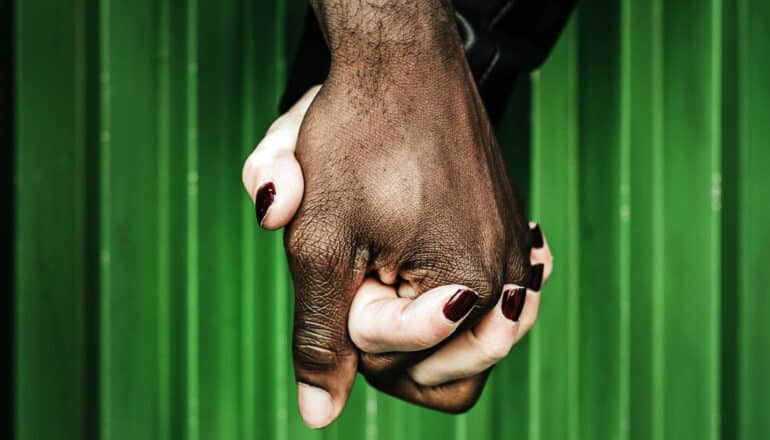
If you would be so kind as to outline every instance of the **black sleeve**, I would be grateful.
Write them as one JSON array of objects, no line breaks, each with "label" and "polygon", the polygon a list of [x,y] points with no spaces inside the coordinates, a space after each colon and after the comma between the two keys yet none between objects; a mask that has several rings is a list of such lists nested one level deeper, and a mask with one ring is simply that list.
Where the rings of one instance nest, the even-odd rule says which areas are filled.
[{"label": "black sleeve", "polygon": [[[491,119],[497,123],[515,83],[518,74],[536,69],[544,62],[558,38],[578,0],[455,0],[455,12],[458,29],[463,40],[468,61]],[[303,95],[309,87],[323,82],[328,72],[331,57],[313,12],[309,7],[296,55],[288,76],[286,89],[280,104],[280,111],[284,112]]]},{"label": "black sleeve", "polygon": [[295,56],[288,73],[285,90],[279,105],[280,114],[286,112],[295,102],[299,100],[310,87],[323,83],[328,73],[330,65],[330,54],[323,35],[312,9],[308,7],[302,32]]}]

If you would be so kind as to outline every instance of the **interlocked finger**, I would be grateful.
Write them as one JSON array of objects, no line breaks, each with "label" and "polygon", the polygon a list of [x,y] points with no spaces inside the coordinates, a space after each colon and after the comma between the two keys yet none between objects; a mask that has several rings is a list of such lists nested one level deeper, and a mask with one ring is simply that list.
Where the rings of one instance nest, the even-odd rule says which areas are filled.
[{"label": "interlocked finger", "polygon": [[511,349],[532,327],[537,319],[541,298],[539,288],[552,272],[552,257],[540,230],[535,224],[529,224],[533,235],[532,270],[529,288],[512,284],[505,285],[501,296],[494,309],[489,311],[475,327],[460,334],[430,356],[410,368],[409,373],[412,379],[417,383],[424,386],[440,385],[450,381],[474,376],[488,369],[505,357]]}]

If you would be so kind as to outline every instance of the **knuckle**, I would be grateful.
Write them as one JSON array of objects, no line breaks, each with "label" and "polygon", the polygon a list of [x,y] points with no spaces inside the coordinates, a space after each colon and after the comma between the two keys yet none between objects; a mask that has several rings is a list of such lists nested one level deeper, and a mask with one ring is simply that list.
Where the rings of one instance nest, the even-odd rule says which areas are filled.
[{"label": "knuckle", "polygon": [[461,273],[464,278],[462,283],[475,290],[479,297],[477,305],[481,309],[486,310],[492,307],[497,300],[502,289],[502,275],[499,270],[492,269],[493,265],[489,264],[484,264],[471,259],[465,259],[460,262]]},{"label": "knuckle", "polygon": [[288,228],[285,238],[285,247],[289,262],[310,269],[325,270],[333,268],[340,263],[341,254],[342,228],[328,221],[322,217],[313,216],[311,220],[303,219],[294,223]]},{"label": "knuckle", "polygon": [[470,395],[456,402],[448,403],[447,412],[454,414],[462,414],[467,412],[474,407],[478,400],[479,395]]},{"label": "knuckle", "polygon": [[301,221],[294,224],[286,230],[285,241],[285,246],[288,257],[293,260],[303,259],[306,256],[311,247],[317,247],[320,237],[315,222]]},{"label": "knuckle", "polygon": [[447,284],[457,284],[467,286],[476,291],[483,304],[496,297],[496,293],[500,290],[502,277],[493,270],[486,266],[492,266],[481,262],[481,258],[472,258],[473,253],[457,250],[440,250],[436,252],[431,251],[427,252],[422,248],[421,253],[415,260],[413,265],[420,270],[415,271],[418,279],[422,280],[422,286],[425,290]]},{"label": "knuckle", "polygon": [[377,352],[379,347],[379,340],[378,333],[381,333],[380,320],[374,320],[370,318],[373,316],[381,316],[381,302],[362,304],[354,301],[348,319],[348,329],[351,340],[356,347],[363,352],[372,353]]},{"label": "knuckle", "polygon": [[338,362],[338,357],[336,352],[326,347],[321,346],[316,343],[310,343],[308,344],[299,344],[294,346],[294,359],[295,363],[303,368],[316,372],[326,372],[334,370]]},{"label": "knuckle", "polygon": [[380,378],[388,376],[395,371],[400,371],[408,365],[416,360],[414,353],[400,353],[396,352],[392,353],[374,354],[373,353],[361,352],[359,357],[360,362],[359,367],[361,372],[368,378]]},{"label": "knuckle", "polygon": [[461,414],[466,412],[473,408],[478,401],[484,386],[484,380],[479,377],[474,380],[464,382],[460,388],[448,399],[444,402],[446,412],[457,414]]},{"label": "knuckle", "polygon": [[529,268],[532,264],[529,257],[518,252],[512,252],[508,259],[506,270],[505,282],[521,285],[524,285],[529,275]]},{"label": "knuckle", "polygon": [[339,336],[332,329],[317,324],[315,325],[305,322],[302,327],[302,331],[295,331],[293,356],[296,364],[302,368],[308,370],[315,372],[326,372],[334,370],[338,364],[340,358],[344,353],[342,348],[344,344],[339,344]]},{"label": "knuckle", "polygon": [[484,281],[476,281],[477,291],[479,294],[479,304],[485,311],[493,307],[497,301],[502,290],[502,282],[499,280],[493,280],[488,277]]},{"label": "knuckle", "polygon": [[510,337],[504,337],[482,339],[475,337],[475,345],[477,352],[482,364],[486,366],[490,366],[495,364],[507,356],[509,353],[513,344]]},{"label": "knuckle", "polygon": [[437,384],[433,373],[430,369],[425,367],[426,366],[418,365],[413,367],[408,370],[408,374],[414,382],[422,386],[432,386]]},{"label": "knuckle", "polygon": [[481,313],[488,311],[494,307],[502,291],[502,278],[500,274],[493,274],[488,271],[480,269],[474,269],[465,272],[466,279],[463,283],[474,290],[478,295],[478,299],[474,308],[476,314],[479,318]]}]

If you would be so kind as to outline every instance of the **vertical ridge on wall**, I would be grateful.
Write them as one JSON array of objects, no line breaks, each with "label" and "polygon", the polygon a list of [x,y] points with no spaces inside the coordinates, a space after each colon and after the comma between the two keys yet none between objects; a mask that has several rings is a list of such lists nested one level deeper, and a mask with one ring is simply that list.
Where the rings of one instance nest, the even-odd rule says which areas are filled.
[{"label": "vertical ridge on wall", "polygon": [[770,69],[770,55],[767,48],[767,27],[770,22],[770,3],[759,0],[742,0],[737,2],[738,14],[737,94],[738,98],[738,139],[733,148],[737,148],[737,167],[738,217],[736,239],[739,253],[732,257],[737,258],[736,284],[725,292],[737,301],[736,314],[732,319],[736,322],[738,342],[736,364],[738,394],[732,403],[736,405],[738,439],[770,438],[770,418],[767,413],[770,384],[770,347],[767,336],[770,332],[770,322],[767,318],[770,302],[768,291],[770,273],[766,266],[770,252],[770,211],[767,204],[767,190],[770,186],[770,149],[767,144],[770,137],[770,114],[767,110],[770,95],[767,80]]},{"label": "vertical ridge on wall", "polygon": [[156,60],[158,47],[157,7],[153,0],[142,0],[130,4],[107,1],[100,2],[101,116],[100,120],[101,162],[100,172],[101,252],[101,328],[99,344],[103,364],[99,372],[101,377],[102,438],[149,438],[157,434],[158,424],[158,333],[161,322],[156,291],[160,267],[158,261],[158,217],[152,212],[159,202],[158,181],[157,119],[156,114],[158,75]]},{"label": "vertical ridge on wall", "polygon": [[170,64],[171,24],[170,0],[162,0],[157,3],[158,26],[158,38],[157,79],[158,83],[157,102],[157,122],[158,166],[157,170],[158,188],[157,220],[158,228],[157,257],[158,264],[157,295],[158,330],[157,335],[157,372],[158,419],[156,439],[170,439],[170,414],[171,398],[170,377],[171,365],[170,340],[171,336],[170,325],[171,284],[170,279],[170,234],[171,228],[170,211],[171,197],[169,173],[171,162],[171,123],[170,119],[171,105],[171,92],[170,88],[171,74]]},{"label": "vertical ridge on wall", "polygon": [[630,264],[633,269],[629,274],[631,318],[630,337],[627,341],[630,349],[629,384],[630,435],[634,439],[662,439],[665,408],[662,367],[665,342],[663,330],[662,308],[665,268],[663,246],[663,197],[665,185],[662,178],[662,123],[664,112],[662,106],[661,26],[661,1],[646,2],[631,0],[623,3],[624,15],[628,20],[621,28],[627,45],[623,47],[626,68],[621,84],[628,94],[623,116],[627,125],[626,132],[631,170],[630,181]]},{"label": "vertical ridge on wall", "polygon": [[186,163],[187,179],[186,208],[187,224],[186,280],[185,317],[185,366],[186,440],[195,440],[199,438],[200,413],[199,388],[199,290],[199,279],[201,267],[199,263],[198,247],[199,239],[199,213],[198,125],[198,0],[186,0],[186,45],[185,50],[187,67],[186,72],[186,122],[185,127],[187,147]]},{"label": "vertical ridge on wall", "polygon": [[[651,315],[652,331],[652,420],[652,437],[659,440],[664,438],[664,432],[666,408],[665,399],[665,376],[664,372],[666,343],[664,332],[665,278],[666,257],[664,252],[665,236],[663,203],[666,185],[663,175],[664,158],[663,154],[664,136],[663,75],[663,0],[651,0],[651,67],[651,106],[652,112],[650,128],[651,133],[652,161],[651,170],[652,182],[658,182],[652,186],[652,262],[651,266],[652,290],[652,311]],[[641,182],[640,187],[648,186]]]},{"label": "vertical ridge on wall", "polygon": [[86,64],[81,27],[88,20],[79,1],[64,1],[51,5],[38,1],[27,1],[14,4],[14,72],[8,72],[15,76],[15,115],[4,115],[15,123],[14,212],[5,215],[14,218],[13,266],[14,292],[4,292],[14,296],[13,384],[14,401],[10,406],[13,411],[15,435],[22,438],[86,437],[95,418],[88,405],[90,382],[86,367],[89,357],[87,315],[88,260],[86,244],[89,239],[86,190],[89,183],[84,172],[89,163],[85,143],[89,126],[85,116]]},{"label": "vertical ridge on wall", "polygon": [[200,418],[199,437],[206,438],[254,437],[254,418],[255,378],[262,373],[255,370],[254,353],[255,318],[254,314],[253,269],[245,270],[242,260],[249,257],[245,250],[252,251],[238,211],[244,201],[244,194],[238,185],[242,158],[240,154],[243,128],[242,83],[243,25],[239,22],[243,15],[239,3],[204,1],[198,5],[198,102],[198,173],[199,191],[198,224],[200,281],[199,290],[199,410]]},{"label": "vertical ridge on wall", "polygon": [[[578,175],[577,48],[577,25],[574,18],[565,30],[545,66],[533,75],[533,98],[532,181],[531,185],[532,215],[539,220],[551,246],[555,261],[564,261],[554,274],[543,294],[541,310],[537,326],[530,336],[530,422],[529,436],[531,440],[558,438],[576,438],[580,425],[578,384],[579,339],[578,290],[579,274],[577,269],[579,249],[578,237],[579,211],[577,204]],[[561,371],[564,365],[571,366],[567,371]]]},{"label": "vertical ridge on wall", "polygon": [[372,387],[368,386],[365,389],[366,413],[366,423],[364,437],[367,440],[378,440],[378,405],[377,390]]},{"label": "vertical ridge on wall", "polygon": [[111,275],[109,263],[110,253],[111,220],[109,200],[110,182],[109,177],[110,155],[111,87],[111,71],[109,43],[111,38],[110,15],[111,0],[98,0],[99,58],[99,186],[99,309],[99,389],[100,438],[110,439],[112,411],[109,404],[112,396],[109,378],[112,372],[111,356],[104,341],[110,341],[111,331],[110,319],[111,313],[110,301]]},{"label": "vertical ridge on wall", "polygon": [[738,401],[739,389],[736,360],[738,356],[739,348],[735,341],[739,341],[738,322],[734,319],[738,314],[738,296],[730,294],[738,284],[740,262],[738,220],[739,216],[738,165],[739,149],[738,80],[739,74],[738,17],[740,6],[733,2],[723,4],[722,25],[722,57],[721,92],[722,96],[720,140],[722,144],[722,195],[721,206],[722,224],[720,261],[722,274],[720,282],[721,287],[720,339],[721,343],[720,358],[720,401],[721,419],[720,434],[721,438],[739,438],[738,433],[739,404],[733,403]]},{"label": "vertical ridge on wall", "polygon": [[[713,329],[718,328],[719,286],[714,266],[719,237],[714,201],[718,198],[716,182],[720,177],[715,171],[714,152],[720,147],[718,139],[713,138],[715,128],[710,127],[716,107],[715,96],[714,60],[718,57],[713,39],[718,30],[713,28],[715,11],[712,1],[708,5],[692,0],[664,4],[663,27],[664,157],[663,178],[666,184],[664,199],[666,268],[664,321],[666,343],[664,373],[666,377],[666,417],[664,427],[665,437],[693,436],[699,438],[713,438],[718,434],[714,412],[718,404],[718,385],[715,380],[718,369],[719,341],[713,338]],[[688,414],[687,418],[667,416],[670,414]]]},{"label": "vertical ridge on wall", "polygon": [[619,264],[618,271],[619,308],[618,363],[618,434],[617,439],[630,439],[630,404],[631,334],[631,221],[633,216],[631,190],[631,104],[632,86],[629,80],[631,69],[631,34],[633,27],[629,0],[621,0],[618,11],[619,57],[618,70],[619,84],[617,88],[619,95],[619,120],[618,137],[619,155],[618,160],[619,176],[619,208],[617,214],[620,220],[618,247]]},{"label": "vertical ridge on wall", "polygon": [[16,7],[13,2],[8,1],[0,4],[0,57],[3,61],[0,67],[0,112],[7,116],[0,120],[0,143],[5,146],[0,152],[0,185],[6,195],[0,203],[0,210],[6,213],[0,225],[0,234],[3,238],[0,248],[0,272],[3,276],[0,280],[0,289],[6,293],[0,298],[0,346],[6,360],[0,367],[0,375],[3,381],[0,385],[0,393],[8,404],[0,412],[0,433],[6,438],[14,438],[16,426],[16,408],[13,403],[16,389],[15,371],[17,366],[14,336],[17,327],[16,310],[16,261],[17,245],[15,233],[18,218],[15,211],[17,192],[16,152],[14,147],[17,137],[17,129],[15,116],[17,107],[16,97],[17,65],[15,41],[15,30]]},{"label": "vertical ridge on wall", "polygon": [[722,418],[720,390],[721,390],[720,340],[721,328],[722,262],[721,258],[722,228],[722,183],[723,179],[722,156],[722,104],[722,47],[723,43],[722,28],[723,19],[722,0],[711,0],[710,31],[709,49],[711,54],[710,61],[710,97],[711,110],[709,114],[711,166],[711,213],[710,217],[711,235],[711,257],[708,269],[710,274],[712,300],[709,316],[714,325],[709,327],[708,338],[711,342],[709,362],[709,384],[714,394],[710,402],[710,412],[707,416],[710,423],[711,439],[716,440],[721,437],[721,426]]},{"label": "vertical ridge on wall", "polygon": [[623,182],[628,176],[624,161],[621,131],[623,121],[621,55],[621,6],[617,1],[595,0],[582,4],[575,18],[580,22],[577,39],[579,53],[578,74],[579,138],[575,165],[579,174],[578,190],[579,216],[573,220],[579,229],[579,257],[574,261],[579,268],[578,295],[580,349],[579,354],[580,437],[585,439],[602,438],[623,438],[623,408],[624,348],[629,342],[623,337],[628,324],[624,310],[623,269],[627,262],[624,257],[623,231],[631,216],[630,207],[623,202],[630,190]]}]

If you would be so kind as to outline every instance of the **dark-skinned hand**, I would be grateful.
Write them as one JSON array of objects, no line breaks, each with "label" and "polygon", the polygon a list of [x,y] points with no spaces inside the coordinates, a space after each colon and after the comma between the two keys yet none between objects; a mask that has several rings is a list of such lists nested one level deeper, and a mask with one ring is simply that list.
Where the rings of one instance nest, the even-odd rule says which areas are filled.
[{"label": "dark-skinned hand", "polygon": [[[447,411],[462,411],[474,403],[483,387],[489,367],[502,357],[535,321],[543,265],[530,266],[531,235],[516,198],[488,120],[469,71],[456,33],[439,5],[431,15],[422,16],[416,5],[413,17],[429,35],[422,39],[426,47],[403,43],[400,33],[386,38],[365,31],[364,44],[350,45],[326,33],[334,53],[331,72],[320,93],[286,115],[284,121],[303,121],[296,139],[296,156],[302,169],[295,165],[289,147],[270,154],[272,172],[255,173],[256,158],[244,168],[244,183],[256,201],[261,224],[271,229],[293,219],[286,230],[286,247],[296,291],[294,353],[301,412],[310,426],[323,426],[336,418],[345,403],[358,368],[376,388],[416,403]],[[334,9],[332,22],[344,22],[344,10]],[[482,355],[469,358],[461,354],[475,347]],[[550,254],[543,254],[541,259],[550,271]],[[440,344],[460,326],[464,331]],[[365,25],[347,29],[351,34]],[[506,325],[510,331],[495,331]],[[527,307],[521,308],[528,292]],[[531,291],[518,287],[531,285]]]}]

